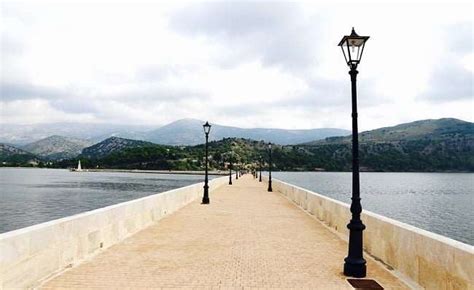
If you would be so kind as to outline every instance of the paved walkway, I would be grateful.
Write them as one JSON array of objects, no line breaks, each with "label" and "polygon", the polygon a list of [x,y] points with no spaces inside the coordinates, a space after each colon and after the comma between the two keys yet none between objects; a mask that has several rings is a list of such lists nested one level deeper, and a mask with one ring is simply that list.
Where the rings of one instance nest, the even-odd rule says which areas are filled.
[{"label": "paved walkway", "polygon": [[[211,205],[202,205],[197,201],[163,219],[156,224],[113,246],[89,261],[70,269],[46,283],[43,288],[227,288],[236,289],[251,288],[269,288],[352,289],[342,274],[343,260],[347,252],[347,243],[340,239],[317,221],[295,206],[278,193],[267,193],[265,183],[256,181],[249,174],[238,180],[231,186],[223,186],[211,195]],[[387,289],[406,289],[402,283],[378,264],[368,258],[368,277],[376,280]]]}]

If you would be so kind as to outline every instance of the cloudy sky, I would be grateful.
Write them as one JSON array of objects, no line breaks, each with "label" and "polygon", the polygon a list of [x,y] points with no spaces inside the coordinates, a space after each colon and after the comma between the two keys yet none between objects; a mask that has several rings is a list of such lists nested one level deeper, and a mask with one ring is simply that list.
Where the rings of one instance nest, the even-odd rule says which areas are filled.
[{"label": "cloudy sky", "polygon": [[87,1],[83,2],[1,2],[1,107],[0,124],[21,124],[69,122],[127,124],[158,126],[182,118],[195,118],[225,125],[246,127],[310,128],[327,127],[350,128],[350,80],[338,42],[354,26],[360,35],[371,35],[358,71],[360,128],[364,130],[421,119],[451,117],[474,121],[473,72],[473,24],[472,5],[439,3],[357,4],[294,2],[144,2],[140,4]]}]

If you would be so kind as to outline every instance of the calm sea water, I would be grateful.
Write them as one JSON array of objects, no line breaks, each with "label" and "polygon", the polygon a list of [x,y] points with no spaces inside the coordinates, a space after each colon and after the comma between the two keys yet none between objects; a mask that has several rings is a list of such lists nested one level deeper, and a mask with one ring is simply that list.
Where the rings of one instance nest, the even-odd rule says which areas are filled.
[{"label": "calm sea water", "polygon": [[69,172],[68,170],[48,169],[7,168],[0,168],[0,233],[9,231],[99,208],[118,203],[135,199],[203,181],[203,176],[181,175],[124,173],[100,172]]},{"label": "calm sea water", "polygon": [[[470,173],[361,173],[361,195],[363,208],[368,210],[406,223],[433,232],[443,235],[474,246],[474,174]],[[299,186],[346,203],[350,204],[351,190],[351,173],[313,172],[273,172],[273,177]]]},{"label": "calm sea water", "polygon": [[[126,201],[203,181],[201,176],[98,172],[70,172],[66,170],[48,169],[0,168],[0,233]],[[363,208],[371,211],[469,244],[474,245],[474,173],[361,173],[361,194]],[[288,172],[274,172],[273,177],[300,186],[346,203],[350,203],[351,189],[351,173],[309,172],[300,173]]]}]

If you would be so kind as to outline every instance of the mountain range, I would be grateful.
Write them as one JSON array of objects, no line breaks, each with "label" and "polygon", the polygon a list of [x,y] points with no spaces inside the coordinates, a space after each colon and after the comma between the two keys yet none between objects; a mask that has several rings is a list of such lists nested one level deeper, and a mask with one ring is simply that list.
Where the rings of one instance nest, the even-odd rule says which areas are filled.
[{"label": "mountain range", "polygon": [[154,143],[143,141],[127,139],[116,137],[111,137],[98,143],[86,148],[82,150],[81,158],[101,158],[106,156],[114,152],[123,151],[121,150],[138,147],[151,146],[155,145]]},{"label": "mountain range", "polygon": [[8,164],[15,165],[25,165],[30,163],[31,162],[33,163],[38,161],[38,157],[31,153],[15,147],[7,144],[0,144],[0,162],[3,164],[10,165]]},{"label": "mountain range", "polygon": [[[474,123],[453,119],[439,119],[435,120],[423,120],[359,133],[361,169],[367,171],[474,171]],[[70,166],[77,161],[77,156],[86,164],[93,167],[199,170],[204,145],[179,146],[159,145],[151,142],[115,137],[111,137],[89,147],[85,147],[88,141],[58,136],[52,136],[41,141],[26,145],[20,149],[7,145],[2,145],[0,161],[11,160],[53,160],[53,166]],[[282,170],[310,170],[349,171],[351,167],[351,136],[334,136],[323,139],[300,143],[295,142],[291,145],[275,144],[275,168]],[[221,165],[227,152],[235,151],[242,161],[250,163],[258,156],[266,156],[266,142],[232,135],[230,139],[225,137],[219,141],[214,140],[210,142],[212,164],[217,168]],[[202,138],[202,124],[186,120],[169,126],[159,132],[164,136],[176,131],[176,138],[180,140],[192,140],[194,131],[199,129]],[[211,132],[219,136],[220,126],[212,127]],[[185,132],[192,132],[190,138]],[[69,149],[74,152],[66,154]],[[235,130],[236,134],[243,131]],[[82,153],[78,156],[82,147]],[[29,153],[33,151],[36,155]]]},{"label": "mountain range", "polygon": [[[360,133],[360,163],[362,171],[423,171],[427,172],[438,171],[474,172],[474,124],[454,119],[440,119],[438,120],[426,120]],[[167,146],[150,143],[137,143],[138,141],[121,139],[120,142],[127,144],[118,150],[109,150],[108,154],[95,150],[90,150],[87,158],[84,154],[80,156],[83,165],[89,168],[110,168],[178,170],[203,170],[204,145],[186,146]],[[274,145],[272,151],[274,170],[295,171],[312,171],[316,170],[333,171],[351,171],[351,137],[331,137],[323,140],[303,144],[289,145]],[[224,169],[226,163],[231,159],[238,164],[254,164],[261,157],[268,163],[268,143],[249,139],[235,138],[226,138],[209,143],[210,167],[214,169]],[[107,138],[100,147],[115,147],[117,140]],[[75,166],[74,161],[63,161],[62,167]]]},{"label": "mountain range", "polygon": [[[264,140],[268,142],[285,145],[290,144],[294,144],[322,139],[331,136],[342,136],[350,134],[348,130],[332,128],[326,128],[302,130],[271,129],[265,128],[254,128],[250,129],[212,124],[209,141],[220,140],[224,138],[242,138],[256,140]],[[199,120],[191,119],[182,119],[154,130],[148,132],[146,140],[159,144],[168,145],[193,145],[202,144],[204,141],[203,126],[204,122]]]},{"label": "mountain range", "polygon": [[[369,171],[474,171],[474,123],[451,118],[433,120],[424,120],[363,132],[359,134],[360,145],[359,152],[361,163],[361,169]],[[303,144],[300,148],[310,154],[317,156],[326,169],[349,171],[351,167],[351,136],[346,137],[332,137]]]},{"label": "mountain range", "polygon": [[[461,136],[472,138],[474,137],[474,128],[473,123],[451,118],[445,118],[441,119],[430,119],[401,124],[390,127],[386,127],[360,133],[359,136],[359,142],[391,142],[417,140],[438,140],[455,139]],[[320,140],[315,140],[311,142],[305,143],[305,145],[317,145],[335,143],[350,143],[352,139],[351,136],[345,136],[341,137],[331,137]]]},{"label": "mountain range", "polygon": [[21,150],[22,149],[46,159],[55,160],[61,159],[74,158],[80,154],[85,147],[91,146],[93,142],[86,140],[76,138],[54,135],[43,139],[21,146]]},{"label": "mountain range", "polygon": [[[59,135],[65,137],[86,140],[93,143],[99,142],[110,137],[118,137],[151,142],[164,145],[182,145],[184,146],[200,144],[204,142],[203,121],[192,119],[182,119],[157,128],[141,126],[131,126],[96,124],[61,123],[51,124],[43,124],[30,126],[24,125],[6,125],[0,126],[0,143],[22,146],[54,135]],[[219,140],[223,138],[233,137],[246,138],[258,140],[264,140],[278,144],[293,144],[313,141],[331,136],[342,136],[350,134],[350,131],[342,129],[328,128],[301,130],[272,129],[258,128],[249,129],[212,124],[210,136],[210,140]]]},{"label": "mountain range", "polygon": [[0,143],[10,144],[16,146],[22,146],[55,135],[71,138],[86,140],[96,143],[112,136],[123,135],[128,138],[140,139],[143,131],[151,130],[154,128],[150,126],[112,125],[108,124],[78,123],[69,123],[53,123],[26,125],[2,124],[0,127]]}]

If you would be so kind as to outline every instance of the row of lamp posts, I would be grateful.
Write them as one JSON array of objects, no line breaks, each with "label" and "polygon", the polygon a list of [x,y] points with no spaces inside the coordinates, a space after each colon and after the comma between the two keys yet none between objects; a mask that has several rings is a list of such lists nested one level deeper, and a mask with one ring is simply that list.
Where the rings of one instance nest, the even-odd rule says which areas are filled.
[{"label": "row of lamp posts", "polygon": [[236,175],[235,179],[238,180],[240,174],[240,170],[239,172],[237,165],[234,164],[233,161],[232,154],[228,153],[230,154],[229,161],[229,185],[232,185],[232,170],[234,166],[234,165],[237,167],[234,169],[235,177]]},{"label": "row of lamp posts", "polygon": [[[359,160],[358,125],[357,102],[357,87],[356,83],[358,74],[357,67],[360,62],[366,42],[370,36],[359,36],[355,31],[353,27],[351,34],[344,36],[337,46],[341,47],[345,60],[350,69],[349,73],[351,80],[351,85],[352,123],[352,194],[350,212],[351,210],[352,217],[348,225],[349,233],[348,255],[344,260],[344,275],[356,277],[366,277],[366,262],[363,256],[363,231],[365,227],[360,218],[362,210],[360,195]],[[203,125],[206,139],[206,143],[205,147],[206,153],[205,177],[204,194],[202,204],[209,204],[208,185],[208,137],[211,125],[207,122]],[[268,192],[272,191],[272,143],[268,144],[269,154],[269,169]],[[232,163],[230,163],[229,184],[232,184]],[[261,182],[262,159],[260,159],[260,174],[259,181]]]},{"label": "row of lamp posts", "polygon": [[[208,146],[209,134],[211,129],[211,125],[210,125],[207,120],[203,127],[205,135],[205,170],[204,191],[203,195],[202,204],[209,204],[210,202],[209,196],[208,173]],[[272,143],[268,143],[269,161],[269,170],[268,191],[271,192],[273,191],[272,186]],[[231,156],[229,159],[229,185],[232,185],[232,171],[233,167],[232,158]],[[261,156],[258,161],[259,163],[259,182],[262,182],[262,171],[263,159]],[[239,177],[239,170],[234,170],[236,177],[237,181]],[[257,170],[255,175],[258,175]]]}]

